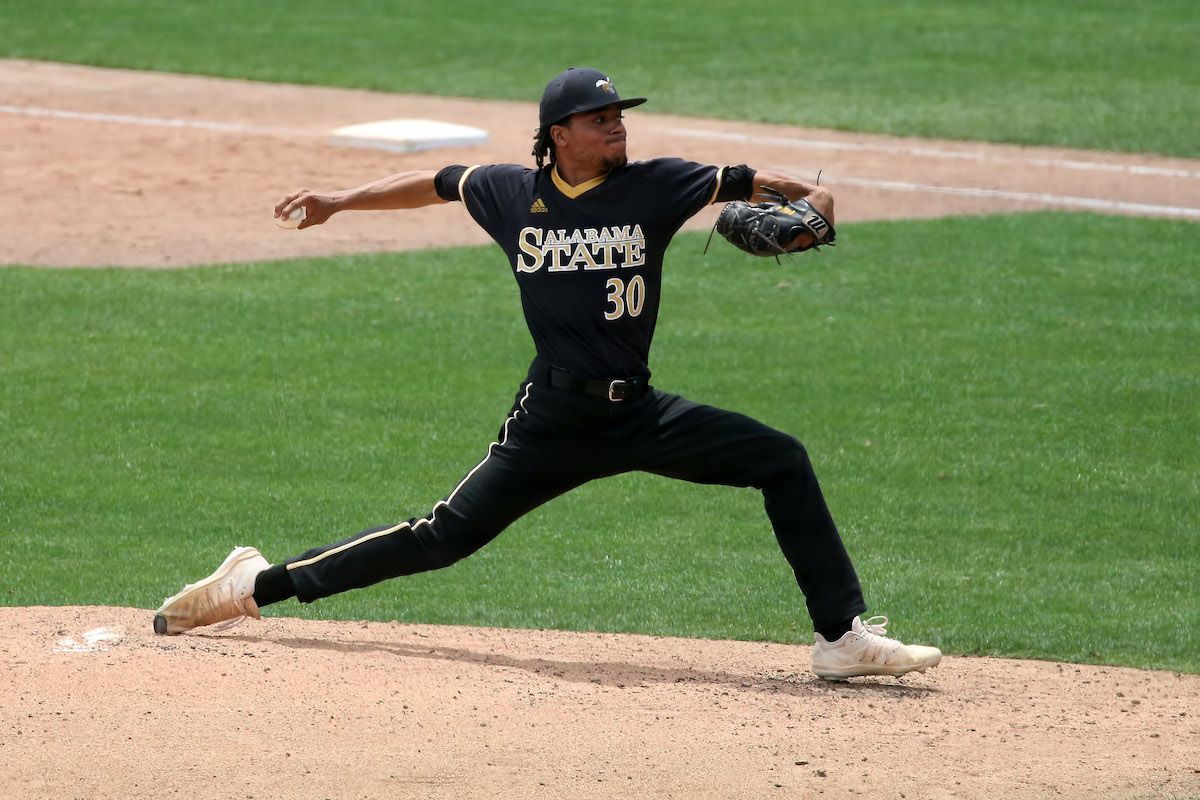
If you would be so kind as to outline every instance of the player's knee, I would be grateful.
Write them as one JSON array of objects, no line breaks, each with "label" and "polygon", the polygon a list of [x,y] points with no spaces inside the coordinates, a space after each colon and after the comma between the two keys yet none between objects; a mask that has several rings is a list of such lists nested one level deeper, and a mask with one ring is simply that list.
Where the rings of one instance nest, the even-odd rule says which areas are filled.
[{"label": "player's knee", "polygon": [[423,530],[420,540],[426,564],[425,569],[432,570],[448,567],[473,554],[494,537],[497,532],[489,530],[485,533],[477,530],[463,530],[456,526],[439,525]]},{"label": "player's knee", "polygon": [[813,469],[806,447],[802,442],[793,436],[786,434],[780,434],[777,446],[780,454],[777,462],[780,466],[774,480],[785,482],[789,482],[798,478],[805,479],[812,475]]},{"label": "player's knee", "polygon": [[467,546],[462,540],[457,539],[441,538],[435,542],[427,545],[425,551],[428,562],[428,569],[433,570],[449,567],[475,552],[479,548]]}]

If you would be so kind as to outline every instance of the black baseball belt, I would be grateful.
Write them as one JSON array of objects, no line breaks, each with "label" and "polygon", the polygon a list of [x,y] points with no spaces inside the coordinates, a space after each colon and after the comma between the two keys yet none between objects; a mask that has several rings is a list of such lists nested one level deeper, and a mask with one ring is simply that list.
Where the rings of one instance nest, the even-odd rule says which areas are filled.
[{"label": "black baseball belt", "polygon": [[548,381],[551,386],[582,394],[606,399],[612,402],[623,402],[640,396],[646,392],[649,387],[647,380],[643,378],[619,379],[601,379],[583,378],[556,367],[550,366],[547,371]]}]

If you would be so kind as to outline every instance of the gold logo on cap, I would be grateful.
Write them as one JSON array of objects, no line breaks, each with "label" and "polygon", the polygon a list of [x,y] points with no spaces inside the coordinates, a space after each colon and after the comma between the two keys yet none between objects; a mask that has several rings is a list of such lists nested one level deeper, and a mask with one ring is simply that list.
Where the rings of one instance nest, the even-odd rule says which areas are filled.
[{"label": "gold logo on cap", "polygon": [[616,91],[609,79],[605,78],[602,80],[597,80],[595,85],[598,88],[602,89],[605,93],[616,94]]}]

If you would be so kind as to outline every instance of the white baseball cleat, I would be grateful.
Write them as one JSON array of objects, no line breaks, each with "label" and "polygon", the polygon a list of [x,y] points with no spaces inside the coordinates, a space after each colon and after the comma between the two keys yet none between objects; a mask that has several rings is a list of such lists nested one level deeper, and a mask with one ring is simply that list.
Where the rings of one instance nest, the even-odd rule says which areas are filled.
[{"label": "white baseball cleat", "polygon": [[153,626],[156,634],[178,634],[198,627],[250,617],[260,618],[259,610],[253,598],[256,576],[271,565],[254,547],[239,547],[234,549],[217,570],[205,579],[187,586],[174,596],[166,599],[154,618]]},{"label": "white baseball cleat", "polygon": [[850,677],[874,675],[900,676],[913,671],[923,672],[928,668],[937,666],[942,656],[940,650],[934,647],[904,644],[897,640],[885,637],[887,618],[883,616],[869,618],[865,624],[857,617],[853,620],[852,629],[835,642],[830,643],[819,633],[815,634],[816,644],[812,658],[812,669],[818,677],[828,680],[843,680]]}]

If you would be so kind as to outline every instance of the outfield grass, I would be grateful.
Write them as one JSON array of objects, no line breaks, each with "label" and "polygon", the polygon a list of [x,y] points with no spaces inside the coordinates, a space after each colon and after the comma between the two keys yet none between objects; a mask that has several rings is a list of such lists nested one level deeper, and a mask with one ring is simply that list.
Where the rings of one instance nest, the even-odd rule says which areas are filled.
[{"label": "outfield grass", "polygon": [[[724,244],[702,257],[703,235],[681,235],[671,251],[653,367],[661,387],[756,416],[805,440],[864,583],[872,613],[890,614],[901,636],[935,642],[947,650],[1200,671],[1200,604],[1193,581],[1200,570],[1199,274],[1195,224],[1074,214],[1044,214],[846,226],[837,249],[805,255],[797,265],[749,260]],[[148,608],[214,567],[233,545],[255,544],[276,560],[372,526],[427,512],[481,456],[502,422],[531,353],[512,280],[494,247],[169,271],[0,268],[0,605],[111,604]],[[532,513],[483,551],[450,569],[391,582],[305,607],[291,600],[273,614],[808,641],[806,614],[755,493],[632,474],[591,484]]]},{"label": "outfield grass", "polygon": [[743,5],[707,0],[650,4],[634,0],[586,4],[461,0],[455,4],[304,0],[273,4],[226,0],[186,3],[163,0],[6,0],[0,7],[0,56],[256,79],[474,97],[535,100],[550,77],[569,65],[607,69],[623,92],[650,95],[649,110],[875,132],[1200,156],[1200,119],[1195,112],[1200,76],[1193,66],[1200,23],[1194,0],[1073,0],[1066,2],[948,0],[938,3],[871,0],[806,9]]}]

